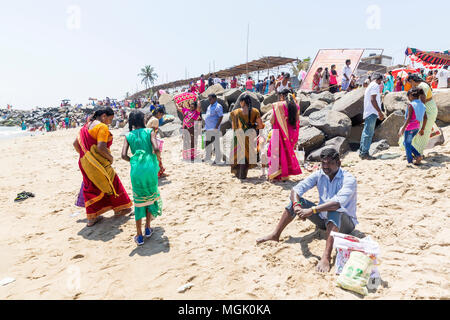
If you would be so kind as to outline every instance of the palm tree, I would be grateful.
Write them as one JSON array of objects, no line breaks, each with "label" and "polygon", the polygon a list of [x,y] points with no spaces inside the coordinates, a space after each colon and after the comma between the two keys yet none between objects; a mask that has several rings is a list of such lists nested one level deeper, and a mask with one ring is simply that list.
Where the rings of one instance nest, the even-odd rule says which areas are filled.
[{"label": "palm tree", "polygon": [[292,63],[292,65],[291,69],[294,76],[298,76],[300,72],[300,71],[305,70],[306,72],[309,68],[311,63],[311,58],[309,57],[302,60],[299,60],[296,64]]},{"label": "palm tree", "polygon": [[149,65],[148,65],[143,68],[142,68],[140,74],[139,72],[138,76],[142,77],[141,83],[145,83],[146,87],[147,90],[150,84],[153,85],[156,80],[158,77],[158,76],[153,67]]}]

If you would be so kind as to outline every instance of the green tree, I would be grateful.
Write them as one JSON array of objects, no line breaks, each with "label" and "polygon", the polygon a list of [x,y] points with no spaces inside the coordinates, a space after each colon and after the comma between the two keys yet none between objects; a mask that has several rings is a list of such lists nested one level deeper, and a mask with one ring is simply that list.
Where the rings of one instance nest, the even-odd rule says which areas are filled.
[{"label": "green tree", "polygon": [[300,71],[305,70],[306,72],[309,68],[311,63],[311,58],[309,57],[302,60],[298,60],[296,63],[292,63],[292,65],[291,70],[293,75],[297,77],[299,75]]},{"label": "green tree", "polygon": [[142,78],[141,83],[145,83],[147,89],[149,88],[150,84],[153,85],[156,80],[158,77],[158,76],[153,67],[149,65],[148,65],[143,68],[142,68],[140,73],[137,75],[140,76]]}]

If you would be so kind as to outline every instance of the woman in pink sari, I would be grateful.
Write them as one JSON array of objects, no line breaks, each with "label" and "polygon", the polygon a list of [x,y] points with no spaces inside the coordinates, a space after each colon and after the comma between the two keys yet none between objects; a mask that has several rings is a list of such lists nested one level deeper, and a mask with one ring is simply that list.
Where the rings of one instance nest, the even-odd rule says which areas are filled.
[{"label": "woman in pink sari", "polygon": [[298,142],[299,128],[299,108],[290,90],[287,89],[281,92],[281,101],[277,103],[273,104],[273,114],[271,120],[273,131],[268,150],[269,166],[268,176],[269,180],[288,180],[290,176],[296,175],[300,175],[302,172],[294,151]]}]

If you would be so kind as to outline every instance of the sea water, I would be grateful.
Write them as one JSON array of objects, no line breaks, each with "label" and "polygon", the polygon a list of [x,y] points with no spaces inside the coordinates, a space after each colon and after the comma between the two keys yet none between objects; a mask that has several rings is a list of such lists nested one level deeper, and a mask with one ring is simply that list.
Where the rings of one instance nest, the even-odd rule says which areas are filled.
[{"label": "sea water", "polygon": [[0,140],[11,139],[18,137],[30,136],[39,135],[43,134],[43,132],[31,132],[22,130],[20,127],[0,127]]}]

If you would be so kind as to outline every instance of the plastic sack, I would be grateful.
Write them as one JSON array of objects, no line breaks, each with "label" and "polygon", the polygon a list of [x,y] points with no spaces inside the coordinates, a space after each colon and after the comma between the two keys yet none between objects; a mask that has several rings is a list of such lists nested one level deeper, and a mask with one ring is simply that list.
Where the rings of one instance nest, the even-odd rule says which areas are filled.
[{"label": "plastic sack", "polygon": [[367,286],[370,276],[373,264],[373,260],[367,255],[361,252],[353,251],[350,255],[349,259],[345,265],[341,274],[338,278],[337,285],[342,288],[348,290],[358,293],[364,296],[368,294]]},{"label": "plastic sack", "polygon": [[363,239],[360,239],[356,237],[345,234],[334,232],[330,233],[334,238],[334,242],[333,247],[337,250],[336,263],[336,274],[341,274],[343,270],[346,263],[350,257],[351,252],[356,251],[364,253],[370,257],[374,262],[374,267],[371,273],[370,278],[378,278],[380,277],[377,267],[376,269],[377,261],[378,257],[380,253],[378,243],[370,238],[370,236]]}]

